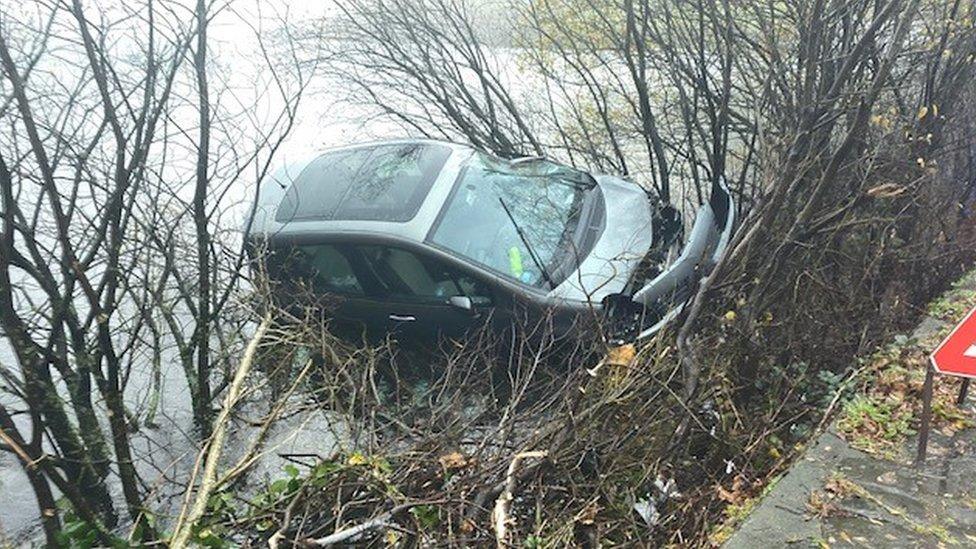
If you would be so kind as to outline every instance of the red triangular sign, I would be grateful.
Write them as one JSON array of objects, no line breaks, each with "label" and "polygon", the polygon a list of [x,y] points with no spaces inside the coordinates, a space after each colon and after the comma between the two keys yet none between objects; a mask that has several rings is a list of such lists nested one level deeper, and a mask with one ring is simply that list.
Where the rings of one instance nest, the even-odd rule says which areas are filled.
[{"label": "red triangular sign", "polygon": [[976,378],[976,309],[973,309],[939,346],[930,357],[934,368],[940,373],[965,377]]}]

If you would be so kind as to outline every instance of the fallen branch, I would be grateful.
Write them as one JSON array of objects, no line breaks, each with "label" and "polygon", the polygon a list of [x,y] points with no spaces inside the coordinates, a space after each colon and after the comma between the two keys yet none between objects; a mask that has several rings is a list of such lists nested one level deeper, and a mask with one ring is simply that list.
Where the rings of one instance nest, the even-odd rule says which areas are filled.
[{"label": "fallen branch", "polygon": [[498,548],[503,548],[509,545],[507,541],[508,533],[508,525],[512,520],[509,516],[510,509],[517,483],[517,476],[518,468],[522,460],[529,458],[544,458],[548,455],[548,451],[530,451],[516,454],[508,467],[504,490],[496,500],[493,513],[493,524]]},{"label": "fallen branch", "polygon": [[364,534],[372,530],[389,526],[392,522],[394,516],[413,507],[424,505],[431,505],[437,503],[444,503],[441,501],[423,501],[395,506],[391,510],[360,524],[337,531],[327,536],[320,538],[303,540],[304,545],[319,547],[325,547],[349,541],[354,541]]},{"label": "fallen branch", "polygon": [[[482,512],[487,511],[485,504],[488,501],[495,498],[504,491],[507,484],[506,479],[495,484],[480,491],[468,507],[465,513],[466,519],[473,520]],[[532,464],[524,467],[518,472],[516,481],[518,482],[527,478],[536,470],[536,464]]]},{"label": "fallen branch", "polygon": [[353,541],[363,534],[374,529],[386,527],[390,524],[393,514],[392,510],[368,521],[336,532],[327,536],[320,538],[307,540],[307,544],[314,546],[321,546],[325,547],[340,543],[347,541]]},{"label": "fallen branch", "polygon": [[235,464],[226,471],[215,483],[215,488],[221,488],[226,486],[246,471],[259,459],[268,452],[258,452],[273,424],[280,418],[285,407],[291,397],[298,388],[313,365],[313,360],[308,360],[284,395],[278,399],[266,417],[261,421],[258,432],[254,437],[246,451]]},{"label": "fallen branch", "polygon": [[270,326],[271,316],[269,312],[263,319],[248,344],[225,397],[223,407],[214,427],[213,434],[207,447],[203,474],[196,497],[188,515],[185,515],[185,505],[176,523],[170,547],[181,549],[187,545],[192,527],[204,514],[210,496],[215,487],[218,462],[222,452],[231,411],[236,405],[245,380],[253,365],[258,346]]}]

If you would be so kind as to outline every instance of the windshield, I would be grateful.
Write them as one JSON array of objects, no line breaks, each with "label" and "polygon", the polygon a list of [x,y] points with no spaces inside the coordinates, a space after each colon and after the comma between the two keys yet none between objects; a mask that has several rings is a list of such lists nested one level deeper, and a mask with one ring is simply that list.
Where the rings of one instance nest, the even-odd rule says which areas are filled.
[{"label": "windshield", "polygon": [[444,207],[430,238],[432,243],[524,284],[539,287],[558,284],[568,274],[559,266],[575,256],[576,234],[589,192],[595,184],[590,176],[582,172],[541,159],[507,162],[477,152],[462,172],[454,190]]}]

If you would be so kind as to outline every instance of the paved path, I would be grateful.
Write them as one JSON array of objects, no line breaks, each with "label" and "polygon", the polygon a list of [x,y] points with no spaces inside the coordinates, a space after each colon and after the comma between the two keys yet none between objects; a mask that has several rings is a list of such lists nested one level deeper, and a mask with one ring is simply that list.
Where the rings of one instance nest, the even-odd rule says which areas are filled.
[{"label": "paved path", "polygon": [[725,545],[729,549],[771,548],[788,546],[807,547],[826,544],[832,547],[858,546],[867,547],[936,547],[944,545],[976,546],[976,429],[967,429],[950,438],[934,432],[930,457],[924,469],[916,470],[910,465],[886,461],[853,449],[833,432],[826,432],[775,486]]},{"label": "paved path", "polygon": [[[934,430],[930,441],[929,458],[925,466],[917,471],[910,463],[889,461],[853,448],[837,435],[836,427],[832,427],[815,441],[806,452],[776,484],[724,546],[728,549],[795,547],[976,547],[976,428],[967,428],[949,436]],[[938,321],[926,319],[912,337],[919,340],[942,326]],[[904,443],[903,455],[913,457],[917,438],[912,437]],[[964,409],[976,416],[976,395],[972,392]]]}]

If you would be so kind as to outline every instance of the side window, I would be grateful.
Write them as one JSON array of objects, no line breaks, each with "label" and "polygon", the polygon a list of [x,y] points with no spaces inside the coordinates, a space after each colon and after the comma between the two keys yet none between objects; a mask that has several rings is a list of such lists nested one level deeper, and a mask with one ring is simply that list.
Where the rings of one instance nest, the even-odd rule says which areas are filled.
[{"label": "side window", "polygon": [[475,306],[484,306],[493,304],[492,293],[489,287],[481,281],[470,276],[459,273],[457,279],[463,294],[471,298],[472,302]]},{"label": "side window", "polygon": [[339,248],[330,244],[316,244],[312,245],[301,245],[282,250],[287,255],[282,258],[281,271],[289,283],[305,283],[310,284],[312,288],[342,294],[359,296],[364,294],[363,289],[353,270],[349,261]]},{"label": "side window", "polygon": [[439,303],[445,303],[451,296],[464,295],[470,296],[475,304],[491,304],[490,292],[479,282],[435,261],[398,248],[383,246],[361,246],[361,251],[372,273],[386,294],[391,297]]}]

